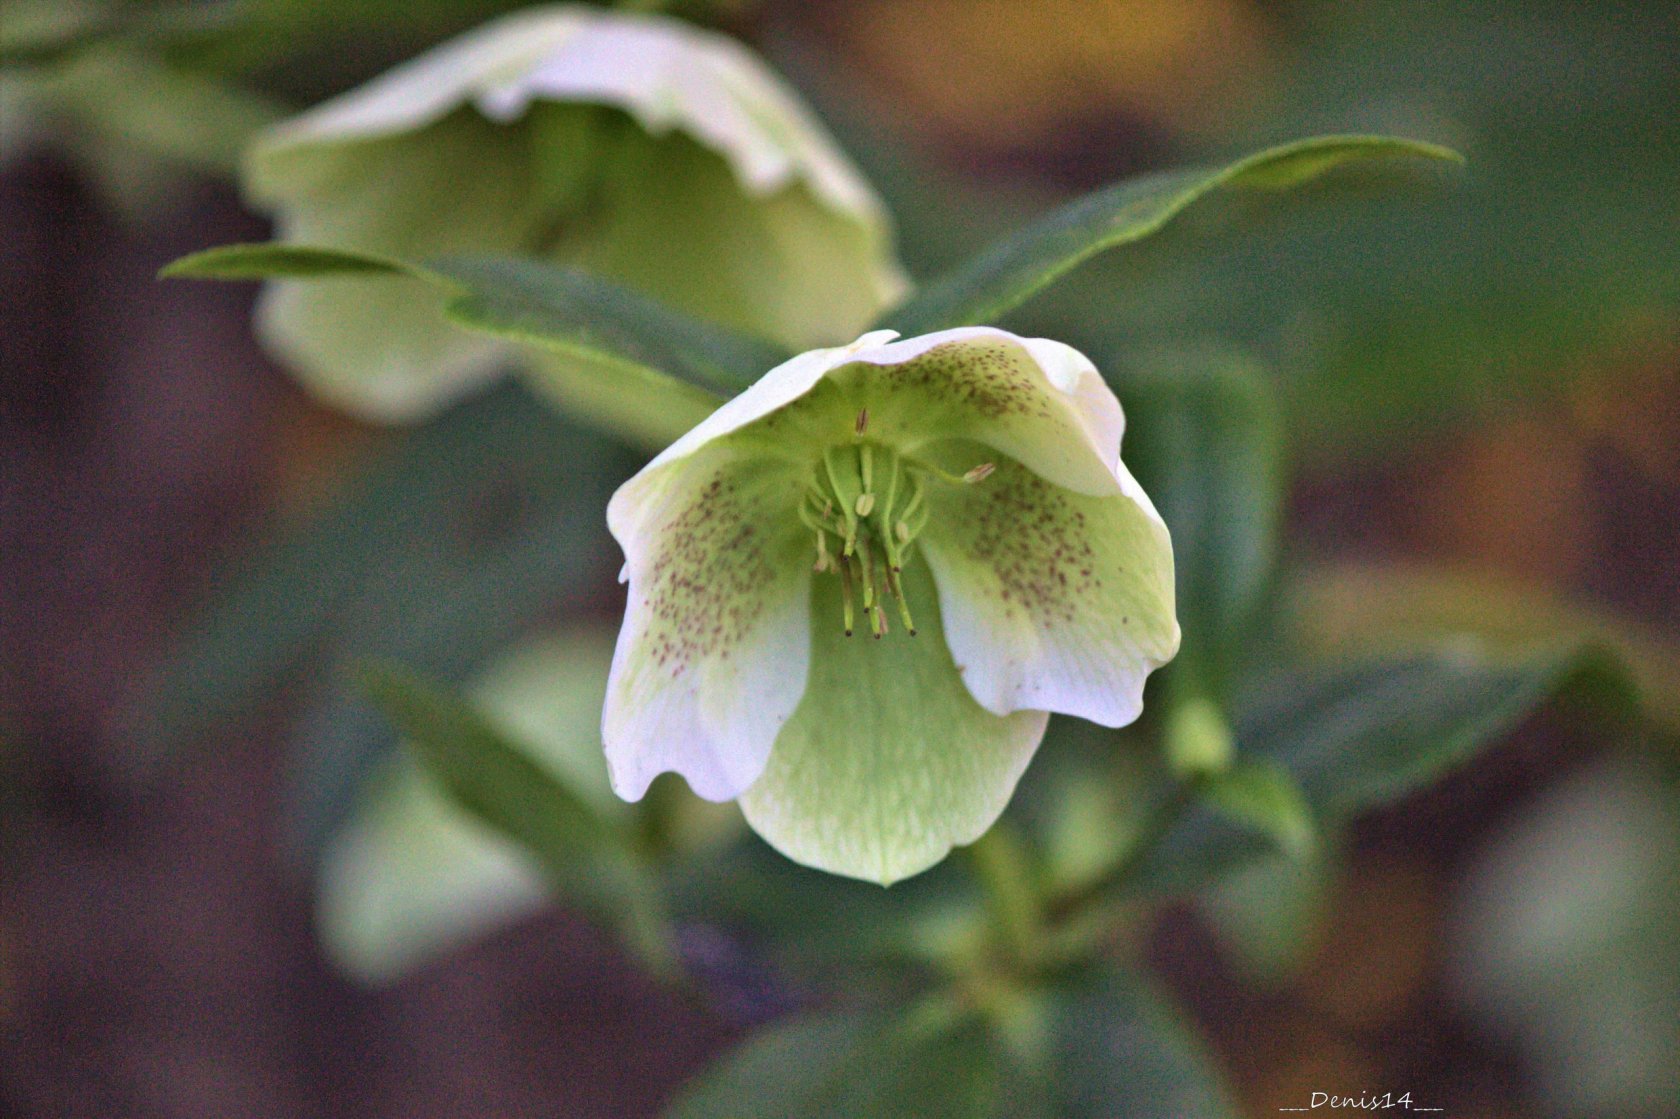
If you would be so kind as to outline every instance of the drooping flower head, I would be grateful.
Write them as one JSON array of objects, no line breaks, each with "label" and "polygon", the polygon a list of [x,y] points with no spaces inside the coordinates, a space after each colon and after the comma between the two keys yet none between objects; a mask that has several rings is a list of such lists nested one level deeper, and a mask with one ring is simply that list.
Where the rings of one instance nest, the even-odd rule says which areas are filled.
[{"label": "drooping flower head", "polygon": [[[255,206],[274,214],[279,238],[420,260],[453,253],[522,253],[581,267],[642,290],[685,311],[801,349],[851,338],[904,289],[884,209],[867,184],[792,91],[742,43],[669,17],[557,4],[514,13],[451,41],[260,135],[245,160],[244,186]],[[258,310],[264,341],[319,394],[374,419],[413,419],[435,409],[495,372],[503,355],[496,343],[450,328],[411,280],[383,278],[271,283]]]},{"label": "drooping flower head", "polygon": [[1178,646],[1170,539],[1159,515],[1118,458],[1124,418],[1118,401],[1089,360],[1065,345],[988,328],[962,328],[899,341],[892,331],[869,333],[848,346],[808,352],[779,366],[660,454],[613,496],[607,519],[626,556],[628,604],[608,687],[602,730],[615,791],[634,801],[658,773],[676,770],[706,799],[739,798],[749,824],[797,862],[886,883],[920,871],[986,830],[1002,810],[1055,711],[1118,727],[1139,715],[1144,677],[1173,656]]}]

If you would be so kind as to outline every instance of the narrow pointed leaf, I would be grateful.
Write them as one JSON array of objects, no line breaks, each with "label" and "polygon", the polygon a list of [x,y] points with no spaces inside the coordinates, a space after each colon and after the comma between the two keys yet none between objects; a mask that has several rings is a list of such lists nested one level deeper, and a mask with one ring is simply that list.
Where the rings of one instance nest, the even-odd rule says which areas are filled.
[{"label": "narrow pointed leaf", "polygon": [[530,854],[562,894],[622,931],[656,967],[667,971],[674,963],[650,883],[632,860],[627,838],[619,827],[515,745],[475,708],[395,664],[369,661],[357,675],[363,689],[400,732],[420,762],[458,805]]},{"label": "narrow pointed leaf", "polygon": [[1274,147],[1220,168],[1164,172],[1122,182],[1072,202],[996,244],[912,296],[906,303],[882,316],[881,324],[914,335],[950,327],[991,323],[1094,254],[1150,236],[1195,201],[1222,187],[1281,189],[1302,183],[1347,162],[1402,156],[1456,161],[1457,154],[1433,144],[1382,136],[1324,136]]},{"label": "narrow pointed leaf", "polygon": [[1244,645],[1263,610],[1271,585],[1283,491],[1283,433],[1271,386],[1253,360],[1234,350],[1212,346],[1124,355],[1111,364],[1128,420],[1123,455],[1172,532],[1178,613],[1185,637],[1178,661],[1168,672],[1194,675],[1196,687],[1224,705]]},{"label": "narrow pointed leaf", "polygon": [[[356,628],[347,617],[351,607],[408,555],[438,556],[437,541],[468,520],[466,505],[492,491],[544,508],[544,520],[578,534],[587,500],[602,504],[615,478],[603,478],[600,485],[583,485],[571,464],[587,453],[599,456],[601,446],[567,429],[523,389],[508,384],[410,434],[347,487],[343,497],[317,515],[275,527],[255,550],[224,566],[202,611],[187,624],[129,717],[149,754],[197,735],[256,702],[318,642],[339,640]],[[580,562],[563,563],[567,550],[551,539],[547,545],[560,553],[546,572],[525,573],[546,600],[599,568]],[[448,630],[453,650],[476,646],[472,631]],[[449,596],[427,593],[428,612],[441,609]],[[554,503],[575,505],[575,518]]]},{"label": "narrow pointed leaf", "polygon": [[430,263],[432,270],[461,287],[463,294],[451,301],[446,314],[462,326],[578,356],[624,362],[661,371],[690,384],[733,395],[790,356],[774,345],[685,316],[652,298],[580,270],[514,258],[481,256],[448,258]]},{"label": "narrow pointed leaf", "polygon": [[346,275],[387,275],[434,279],[427,271],[394,258],[379,254],[320,246],[271,242],[220,246],[187,255],[172,262],[160,270],[159,278],[214,280],[314,279]]},{"label": "narrow pointed leaf", "polygon": [[[1237,704],[1235,722],[1239,754],[1279,766],[1298,783],[1314,813],[1330,828],[1366,810],[1403,798],[1470,761],[1559,694],[1583,695],[1615,712],[1631,709],[1634,695],[1619,664],[1594,647],[1576,645],[1538,654],[1523,660],[1489,659],[1462,648],[1448,648],[1382,657],[1354,665],[1279,672],[1264,680]],[[1273,846],[1259,831],[1243,828],[1205,806],[1186,814],[1139,865],[1127,888],[1136,893],[1180,893],[1194,890],[1228,869],[1255,858]]]}]

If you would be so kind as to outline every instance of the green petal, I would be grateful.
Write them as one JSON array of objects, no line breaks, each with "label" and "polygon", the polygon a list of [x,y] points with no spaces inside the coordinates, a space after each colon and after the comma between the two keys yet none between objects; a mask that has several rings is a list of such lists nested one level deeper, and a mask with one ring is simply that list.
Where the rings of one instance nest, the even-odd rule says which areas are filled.
[{"label": "green petal", "polygon": [[[462,110],[419,134],[365,142],[280,149],[253,159],[247,183],[258,206],[278,211],[276,236],[285,240],[368,251],[414,260],[463,251],[513,250],[532,235],[538,222],[528,153],[521,136]],[[259,306],[259,328],[266,343],[323,398],[376,420],[406,420],[424,415],[492,375],[504,350],[499,345],[450,326],[441,316],[436,294],[415,279],[379,278],[269,284]]]},{"label": "green petal", "polygon": [[[1074,714],[1111,727],[1127,724],[1138,716],[1145,677],[1177,653],[1179,630],[1174,611],[1174,573],[1167,529],[1122,465],[1119,469],[1120,494],[1095,498],[1058,487],[1013,461],[1001,460],[992,476],[975,485],[936,487],[929,492],[929,526],[918,540],[938,585],[950,647],[969,690],[985,709],[1000,714],[1027,708]],[[953,448],[954,461],[967,461]]]},{"label": "green petal", "polygon": [[1054,482],[1085,493],[1108,494],[1118,492],[1114,472],[1124,424],[1120,403],[1090,361],[1072,348],[1053,340],[1020,337],[994,327],[960,328],[877,346],[859,352],[852,363],[830,375],[836,387],[853,397],[852,412],[868,406],[870,436],[913,455],[926,446],[956,438],[973,439],[1022,462]]},{"label": "green petal", "polygon": [[634,286],[686,311],[774,340],[797,351],[852,340],[899,287],[879,228],[820,202],[802,179],[760,197],[747,193],[723,158],[677,133],[657,139],[639,133],[628,136],[601,190],[602,209],[581,237],[570,239],[559,252],[579,265]]},{"label": "green petal", "polygon": [[932,580],[925,566],[914,562],[903,573],[904,591],[917,612],[918,636],[912,637],[897,628],[882,640],[842,635],[839,581],[828,577],[814,579],[810,600],[813,629],[809,675],[803,700],[778,737],[765,772],[740,799],[749,824],[773,846],[796,861],[831,872],[888,884],[935,865],[953,846],[975,841],[998,818],[1045,731],[1047,714],[1027,711],[1000,718],[982,709],[969,694],[947,648]]},{"label": "green petal", "polygon": [[625,620],[616,648],[603,718],[603,734],[614,790],[623,798],[636,801],[660,772],[679,771],[699,796],[716,801],[735,798],[759,776],[778,733],[797,706],[805,685],[810,623],[808,594],[815,541],[796,516],[804,485],[801,475],[771,460],[738,455],[726,440],[676,461],[650,466],[620,488],[608,506],[609,527],[625,551],[628,592]]}]

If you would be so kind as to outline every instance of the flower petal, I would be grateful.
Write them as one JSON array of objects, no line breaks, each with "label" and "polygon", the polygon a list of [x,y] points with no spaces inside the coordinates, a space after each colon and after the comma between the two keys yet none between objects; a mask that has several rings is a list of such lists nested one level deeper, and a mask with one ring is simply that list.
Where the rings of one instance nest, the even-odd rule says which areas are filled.
[{"label": "flower petal", "polygon": [[838,580],[816,579],[807,608],[815,620],[809,682],[796,712],[777,738],[767,768],[740,800],[748,823],[773,846],[796,861],[834,873],[886,883],[920,872],[943,858],[953,846],[973,842],[998,818],[1043,735],[1048,715],[1025,711],[1001,718],[982,709],[969,694],[945,644],[927,567],[915,562],[903,571],[904,591],[917,606],[920,631],[915,638],[896,630],[881,640],[843,636]]},{"label": "flower petal", "polygon": [[638,800],[656,775],[670,769],[682,774],[700,797],[723,801],[739,795],[761,772],[777,734],[796,708],[804,689],[810,630],[811,539],[794,514],[802,498],[802,478],[772,461],[738,455],[721,443],[675,462],[646,468],[617,492],[609,505],[609,526],[625,551],[628,604],[611,671],[603,719],[603,736],[614,790],[626,800]]},{"label": "flower petal", "polygon": [[833,377],[869,406],[871,435],[904,451],[955,438],[978,440],[1056,483],[1085,494],[1119,493],[1114,471],[1124,425],[1120,404],[1090,361],[1073,349],[1052,340],[1025,338],[991,327],[963,327],[865,349],[855,355],[853,366],[835,371]]},{"label": "flower petal", "polygon": [[938,584],[947,638],[968,690],[986,710],[1000,714],[1025,709],[1070,713],[1110,727],[1127,724],[1140,714],[1145,676],[1175,656],[1180,636],[1174,608],[1174,578],[1171,545],[1165,524],[1122,464],[1116,467],[1117,495],[1096,497],[1065,490],[1014,461],[1004,460],[990,477],[976,485],[939,487],[929,492],[930,518],[919,542]]},{"label": "flower petal", "polygon": [[[528,157],[520,138],[464,113],[436,124],[423,144],[396,138],[321,148],[287,170],[284,195],[264,194],[259,180],[250,180],[257,199],[276,208],[278,239],[374,251],[415,260],[456,251],[512,250],[526,240],[539,224]],[[441,317],[436,293],[406,277],[269,283],[258,307],[258,328],[265,343],[322,397],[374,419],[397,421],[419,418],[491,377],[507,352],[502,346],[453,327]],[[462,166],[474,167],[474,175],[460,175]]]}]

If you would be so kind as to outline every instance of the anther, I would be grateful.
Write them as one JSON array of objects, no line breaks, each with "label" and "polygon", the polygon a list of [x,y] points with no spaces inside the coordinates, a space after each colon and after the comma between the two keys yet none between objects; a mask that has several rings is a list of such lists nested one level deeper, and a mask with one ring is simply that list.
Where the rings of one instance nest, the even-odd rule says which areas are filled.
[{"label": "anther", "polygon": [[901,519],[896,525],[894,530],[896,538],[901,545],[906,545],[910,542],[911,534],[908,524]]},{"label": "anther", "polygon": [[855,435],[862,436],[867,429],[868,415],[867,407],[861,409],[856,417],[855,426]]},{"label": "anther", "polygon": [[962,482],[969,484],[978,483],[991,475],[996,469],[995,464],[988,462],[975,466],[962,476]]},{"label": "anther", "polygon": [[854,511],[858,517],[867,517],[875,507],[875,497],[873,493],[864,493],[859,495],[854,504]]}]

